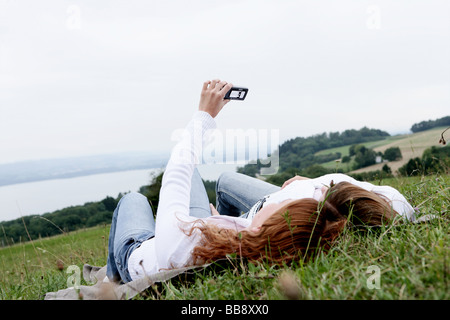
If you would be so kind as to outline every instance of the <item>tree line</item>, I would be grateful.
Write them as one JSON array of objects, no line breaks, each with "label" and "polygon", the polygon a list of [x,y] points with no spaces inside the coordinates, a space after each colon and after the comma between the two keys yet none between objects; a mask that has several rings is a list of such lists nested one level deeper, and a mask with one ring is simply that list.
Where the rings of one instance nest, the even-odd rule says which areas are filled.
[{"label": "tree line", "polygon": [[433,146],[425,150],[421,158],[418,157],[410,159],[406,164],[399,169],[399,174],[406,176],[411,176],[424,175],[436,173],[442,173],[449,174],[450,162],[450,146],[442,147]]},{"label": "tree line", "polygon": [[[364,127],[359,130],[352,129],[343,131],[342,133],[336,132],[324,133],[307,137],[298,137],[286,141],[280,145],[278,149],[279,155],[279,169],[277,174],[268,177],[269,182],[276,183],[287,177],[302,172],[303,176],[314,177],[326,173],[328,170],[318,165],[334,160],[341,159],[342,154],[339,152],[332,153],[325,155],[316,155],[317,152],[322,150],[349,145],[355,145],[357,157],[359,162],[363,162],[372,157],[371,150],[360,145],[361,143],[380,140],[390,136],[387,132],[377,129],[371,129]],[[255,164],[247,164],[237,169],[238,172],[255,177],[264,166],[258,158]],[[367,164],[360,164],[364,166]]]},{"label": "tree line", "polygon": [[438,119],[432,120],[422,121],[418,123],[412,125],[411,129],[410,130],[414,133],[423,131],[438,127],[445,126],[450,126],[450,116],[446,116]]},{"label": "tree line", "polygon": [[[381,170],[361,173],[348,173],[348,171],[366,167],[376,163],[378,156],[380,161],[394,161],[402,159],[401,149],[397,147],[387,148],[384,153],[378,152],[364,146],[364,142],[381,140],[387,137],[388,133],[378,130],[364,128],[360,130],[346,130],[342,134],[334,133],[316,135],[306,138],[297,138],[289,140],[279,146],[279,169],[277,174],[265,177],[267,182],[279,185],[294,175],[299,175],[312,178],[331,173],[344,173],[342,166],[331,169],[321,164],[334,160],[347,164],[346,173],[360,180],[369,181],[394,176],[390,168],[385,162]],[[400,174],[406,176],[443,172],[447,172],[449,166],[448,159],[448,148],[440,148],[434,147],[425,151],[422,158],[413,158],[399,170]],[[255,164],[248,164],[237,169],[238,172],[255,177],[259,174],[260,170],[267,161],[260,162],[259,158]],[[340,153],[336,152],[325,155],[315,155],[319,151],[335,147],[344,146],[349,142],[353,143],[349,149],[349,154],[342,157]],[[445,139],[441,137],[442,144],[445,145]],[[443,122],[435,121],[440,126]]]},{"label": "tree line", "polygon": [[116,199],[109,196],[102,200],[97,202],[89,202],[79,206],[73,206],[52,212],[39,215],[30,215],[9,221],[5,221],[0,223],[1,228],[0,245],[5,246],[27,241],[56,235],[84,228],[92,227],[102,224],[111,224],[112,214],[118,202],[122,196],[120,193]]},{"label": "tree line", "polygon": [[[330,169],[325,167],[317,163],[302,169],[293,168],[293,167],[273,175],[266,177],[266,181],[273,184],[280,185],[286,180],[293,176],[298,175],[311,178],[315,178],[326,174],[335,173],[345,173],[356,178],[358,180],[365,181],[369,181],[393,176],[392,172],[389,166],[385,163],[381,170],[373,171],[369,173],[354,173],[344,172],[343,167]],[[393,147],[386,149],[384,153],[375,151],[366,147],[362,144],[356,144],[349,147],[349,155],[342,157],[339,161],[344,164],[347,164],[348,170],[354,170],[372,165],[376,163],[378,156],[380,160],[393,161],[400,160],[402,157],[401,151],[399,147]]]}]

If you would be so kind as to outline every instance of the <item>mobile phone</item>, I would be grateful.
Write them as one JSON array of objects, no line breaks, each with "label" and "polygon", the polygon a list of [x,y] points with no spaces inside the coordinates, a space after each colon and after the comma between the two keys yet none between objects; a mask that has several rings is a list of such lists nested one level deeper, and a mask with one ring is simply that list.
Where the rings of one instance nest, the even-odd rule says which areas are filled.
[{"label": "mobile phone", "polygon": [[240,87],[232,87],[226,94],[224,98],[224,99],[235,100],[244,100],[246,97],[248,92],[248,88]]}]

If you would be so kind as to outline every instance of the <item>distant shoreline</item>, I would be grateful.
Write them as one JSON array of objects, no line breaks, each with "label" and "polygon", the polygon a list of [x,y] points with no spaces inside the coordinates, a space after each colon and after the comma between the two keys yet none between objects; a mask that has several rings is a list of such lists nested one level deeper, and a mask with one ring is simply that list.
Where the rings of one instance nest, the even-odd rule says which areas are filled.
[{"label": "distant shoreline", "polygon": [[[121,193],[125,193],[131,191],[138,191],[142,187],[151,184],[153,178],[164,171],[164,167],[155,167],[151,168],[122,170],[117,170],[113,172],[104,172],[82,176],[54,179],[45,179],[37,181],[31,181],[9,185],[0,186],[0,203],[2,203],[0,210],[0,222],[13,220],[22,217],[20,216],[40,215],[73,206],[83,205],[87,202],[96,202],[101,200],[108,196],[115,198]],[[215,181],[224,171],[231,171],[235,172],[237,165],[225,165],[215,164],[213,165],[199,165],[198,168],[200,174],[204,180]]]},{"label": "distant shoreline", "polygon": [[[8,183],[4,183],[0,181],[0,188],[14,185],[52,180],[61,180],[94,175],[101,174],[113,173],[130,171],[141,170],[148,170],[159,169],[151,166],[143,166],[141,167],[135,167],[123,169],[121,168],[110,168],[81,171],[77,172],[60,174],[60,175],[41,177],[31,178],[26,180]],[[163,171],[163,167],[159,168]]]},{"label": "distant shoreline", "polygon": [[62,158],[23,161],[11,163],[0,164],[0,187],[17,184],[42,181],[58,179],[65,179],[92,175],[106,173],[111,173],[134,170],[141,170],[165,167],[168,158],[168,154],[154,154],[147,152],[125,152],[123,153],[109,154]]},{"label": "distant shoreline", "polygon": [[0,221],[7,221],[16,219],[22,216],[39,215],[52,212],[69,207],[83,205],[88,202],[97,202],[109,196],[115,198],[119,195],[132,191],[138,191],[143,186],[150,184],[153,176],[157,175],[163,169],[157,168],[146,168],[148,169],[127,170],[105,173],[101,173],[62,179],[51,179],[4,186],[0,186],[0,203],[2,203],[0,210]]}]

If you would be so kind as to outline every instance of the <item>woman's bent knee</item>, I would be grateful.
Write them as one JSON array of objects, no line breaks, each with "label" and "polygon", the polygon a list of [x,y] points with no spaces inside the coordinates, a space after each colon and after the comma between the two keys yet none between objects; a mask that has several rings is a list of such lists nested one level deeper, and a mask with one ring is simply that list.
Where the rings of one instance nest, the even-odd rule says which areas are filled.
[{"label": "woman's bent knee", "polygon": [[122,197],[119,203],[119,206],[124,204],[127,203],[131,204],[131,203],[136,205],[137,204],[148,205],[148,200],[145,196],[140,193],[136,192],[132,192],[128,193]]},{"label": "woman's bent knee", "polygon": [[131,200],[135,201],[134,200],[138,201],[147,200],[147,198],[145,196],[138,192],[130,192],[128,193],[121,198],[124,199]]},{"label": "woman's bent knee", "polygon": [[238,175],[238,173],[234,172],[223,172],[219,177],[217,181],[216,188],[216,189],[220,191],[220,186],[228,185],[233,184],[233,181],[236,181],[236,175]]}]

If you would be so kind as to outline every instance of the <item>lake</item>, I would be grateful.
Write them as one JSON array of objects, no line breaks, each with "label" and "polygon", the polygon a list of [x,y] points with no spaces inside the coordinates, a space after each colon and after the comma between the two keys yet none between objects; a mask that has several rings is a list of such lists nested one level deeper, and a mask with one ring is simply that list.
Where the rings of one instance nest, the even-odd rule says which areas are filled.
[{"label": "lake", "polygon": [[[161,169],[144,169],[100,174],[64,179],[60,179],[32,182],[3,186],[0,187],[0,221],[6,221],[16,219],[22,216],[52,212],[69,206],[82,205],[87,202],[99,201],[108,196],[117,197],[119,193],[124,193],[130,191],[138,191],[141,186],[149,184],[153,175],[161,172]],[[226,171],[235,171],[237,166],[229,164],[222,165],[202,165],[198,167],[200,174],[204,180],[217,180],[221,172]]]}]

